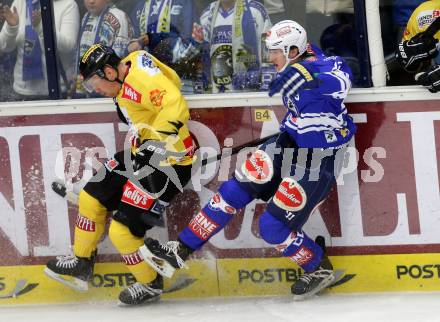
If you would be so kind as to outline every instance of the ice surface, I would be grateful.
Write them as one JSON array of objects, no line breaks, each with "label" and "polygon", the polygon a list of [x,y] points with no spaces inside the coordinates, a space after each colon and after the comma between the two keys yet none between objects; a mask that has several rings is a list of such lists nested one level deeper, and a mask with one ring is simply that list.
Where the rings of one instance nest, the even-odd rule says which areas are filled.
[{"label": "ice surface", "polygon": [[331,294],[323,295],[301,302],[292,302],[290,297],[228,298],[217,299],[169,300],[139,307],[118,307],[115,302],[86,303],[67,305],[45,306],[22,306],[0,307],[0,322],[9,322],[129,322],[147,321],[156,322],[271,322],[284,322],[288,321],[303,322],[417,322],[440,322],[440,293],[387,293],[362,295],[339,295]]}]

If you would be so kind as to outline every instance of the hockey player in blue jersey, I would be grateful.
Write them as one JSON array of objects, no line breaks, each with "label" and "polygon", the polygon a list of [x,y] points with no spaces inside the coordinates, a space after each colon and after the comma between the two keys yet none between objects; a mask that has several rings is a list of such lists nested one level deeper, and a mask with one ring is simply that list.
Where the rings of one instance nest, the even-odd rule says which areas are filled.
[{"label": "hockey player in blue jersey", "polygon": [[270,85],[269,96],[281,92],[287,112],[280,127],[280,134],[261,145],[235,172],[234,177],[222,184],[218,191],[178,236],[178,241],[170,241],[164,244],[147,237],[139,251],[145,260],[162,275],[170,277],[176,268],[181,268],[189,254],[199,249],[228,223],[238,211],[256,198],[268,201],[267,207],[259,220],[260,235],[268,243],[274,246],[282,255],[291,259],[303,269],[305,273],[290,287],[295,300],[304,299],[331,285],[335,278],[332,265],[325,253],[325,246],[321,239],[314,241],[301,229],[309,216],[327,197],[341,168],[346,146],[356,131],[355,125],[348,114],[343,102],[351,86],[351,71],[341,57],[325,57],[318,47],[308,45],[305,29],[294,21],[287,20],[278,23],[271,28],[266,39],[270,59],[278,71],[277,77]]}]

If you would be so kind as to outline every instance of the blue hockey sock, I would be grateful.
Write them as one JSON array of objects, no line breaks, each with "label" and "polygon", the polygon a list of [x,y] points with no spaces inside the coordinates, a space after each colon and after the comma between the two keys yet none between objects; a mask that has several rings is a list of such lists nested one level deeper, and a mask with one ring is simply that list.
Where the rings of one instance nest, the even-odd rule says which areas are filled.
[{"label": "blue hockey sock", "polygon": [[260,234],[266,242],[276,245],[275,248],[283,254],[283,256],[288,257],[296,263],[307,272],[312,271],[317,268],[321,261],[323,254],[323,249],[311,239],[301,230],[296,232],[292,232],[285,222],[283,222],[267,211],[262,214],[259,221]]},{"label": "blue hockey sock", "polygon": [[223,184],[222,185],[219,190],[201,210],[190,222],[186,228],[179,234],[179,240],[194,250],[201,248],[209,239],[224,227],[231,220],[238,210],[246,206],[253,198],[243,190],[235,179],[231,179]]},{"label": "blue hockey sock", "polygon": [[311,239],[301,230],[296,232],[292,232],[283,243],[279,244],[276,248],[281,252],[282,252],[283,256],[288,257],[293,261],[297,263],[306,272],[310,272],[315,270],[319,265],[323,256],[323,252],[322,248]]}]

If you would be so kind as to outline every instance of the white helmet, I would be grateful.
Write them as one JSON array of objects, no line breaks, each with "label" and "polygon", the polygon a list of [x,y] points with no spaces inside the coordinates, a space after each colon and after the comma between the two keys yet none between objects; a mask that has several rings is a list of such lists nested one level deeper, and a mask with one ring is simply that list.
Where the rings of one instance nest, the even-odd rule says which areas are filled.
[{"label": "white helmet", "polygon": [[[284,20],[277,23],[268,31],[267,36],[265,40],[266,46],[269,50],[274,49],[281,49],[286,57],[286,67],[290,60],[294,60],[305,52],[307,48],[307,35],[305,29],[301,25],[294,21],[290,20]],[[292,59],[288,57],[290,49],[293,45],[298,48],[298,55]]]}]

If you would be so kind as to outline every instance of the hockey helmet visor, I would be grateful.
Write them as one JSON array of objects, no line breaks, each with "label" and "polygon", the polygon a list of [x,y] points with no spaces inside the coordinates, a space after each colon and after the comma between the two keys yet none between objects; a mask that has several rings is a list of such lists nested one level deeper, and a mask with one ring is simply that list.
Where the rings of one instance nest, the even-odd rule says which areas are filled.
[{"label": "hockey helmet visor", "polygon": [[100,79],[106,79],[104,69],[105,66],[110,66],[116,70],[121,59],[118,57],[112,48],[99,44],[95,44],[89,48],[81,58],[79,65],[79,70],[81,75],[83,88],[89,92],[89,93],[93,92],[97,82]]}]

